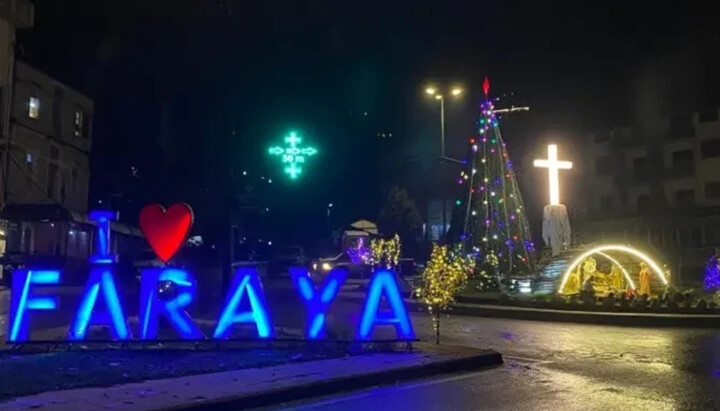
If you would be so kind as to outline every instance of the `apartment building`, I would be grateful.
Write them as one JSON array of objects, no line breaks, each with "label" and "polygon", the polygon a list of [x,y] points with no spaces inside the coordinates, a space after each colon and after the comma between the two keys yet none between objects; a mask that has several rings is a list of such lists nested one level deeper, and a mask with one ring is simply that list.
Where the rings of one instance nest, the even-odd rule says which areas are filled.
[{"label": "apartment building", "polygon": [[698,282],[702,277],[702,269],[707,259],[716,249],[720,251],[720,109],[711,108],[685,116],[677,116],[634,127],[618,127],[606,132],[595,133],[585,138],[580,166],[581,184],[578,194],[579,205],[575,218],[576,243],[616,241],[630,243],[650,251],[673,268],[678,280],[685,283]]}]

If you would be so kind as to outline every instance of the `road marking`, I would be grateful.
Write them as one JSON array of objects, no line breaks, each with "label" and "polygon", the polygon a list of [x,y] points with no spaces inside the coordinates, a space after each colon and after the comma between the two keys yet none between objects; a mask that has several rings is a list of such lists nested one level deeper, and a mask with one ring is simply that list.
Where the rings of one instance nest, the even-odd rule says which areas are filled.
[{"label": "road marking", "polygon": [[541,359],[526,357],[511,355],[503,355],[503,359],[505,360],[509,360],[518,362],[522,362],[540,364],[546,364],[551,363],[554,361]]}]

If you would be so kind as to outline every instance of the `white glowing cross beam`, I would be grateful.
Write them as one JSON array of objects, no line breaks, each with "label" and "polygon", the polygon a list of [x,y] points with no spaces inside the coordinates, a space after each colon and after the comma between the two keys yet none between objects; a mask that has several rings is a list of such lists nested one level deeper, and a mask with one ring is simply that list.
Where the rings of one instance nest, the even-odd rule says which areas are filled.
[{"label": "white glowing cross beam", "polygon": [[552,144],[548,146],[548,159],[536,159],[533,164],[535,167],[548,168],[549,172],[550,205],[555,205],[560,204],[559,197],[559,176],[558,169],[572,169],[572,162],[566,161],[558,161],[557,154],[557,145]]}]

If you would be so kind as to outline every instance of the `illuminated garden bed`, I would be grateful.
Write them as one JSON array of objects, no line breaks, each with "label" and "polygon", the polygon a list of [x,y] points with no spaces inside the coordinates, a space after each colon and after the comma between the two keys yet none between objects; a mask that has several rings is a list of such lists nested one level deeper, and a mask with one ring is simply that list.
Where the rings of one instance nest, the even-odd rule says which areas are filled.
[{"label": "illuminated garden bed", "polygon": [[658,298],[647,299],[641,298],[601,298],[574,296],[551,296],[516,298],[505,296],[471,297],[461,297],[457,300],[462,303],[473,304],[486,304],[504,306],[513,306],[529,308],[540,308],[575,311],[613,312],[671,314],[720,314],[720,309],[714,301],[711,294],[689,292],[676,293]]}]

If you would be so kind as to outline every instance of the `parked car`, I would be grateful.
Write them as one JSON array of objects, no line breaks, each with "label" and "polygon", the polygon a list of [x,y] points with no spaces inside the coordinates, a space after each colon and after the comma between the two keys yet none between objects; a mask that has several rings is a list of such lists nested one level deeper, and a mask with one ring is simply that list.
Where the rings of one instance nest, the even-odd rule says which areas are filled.
[{"label": "parked car", "polygon": [[268,276],[278,276],[283,273],[287,272],[287,268],[293,266],[305,266],[307,262],[303,248],[299,246],[282,246],[276,249],[270,262],[268,272]]},{"label": "parked car", "polygon": [[343,252],[335,256],[327,258],[320,258],[312,261],[311,266],[312,270],[321,274],[326,274],[334,268],[340,267],[344,267],[348,269],[349,273],[348,275],[352,278],[368,278],[370,274],[370,267],[366,265],[353,263],[347,253]]}]

